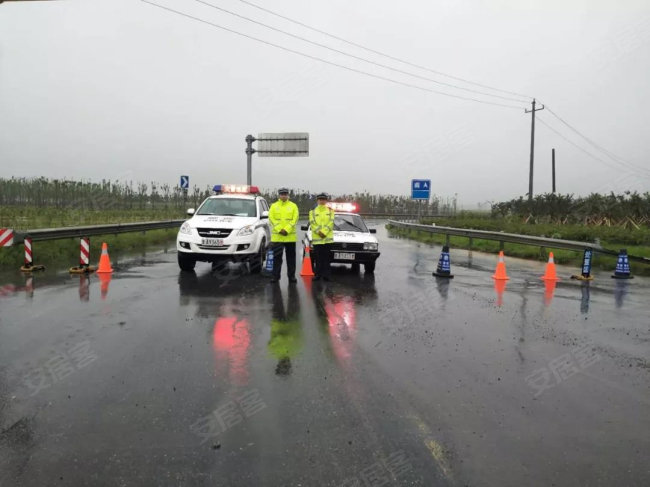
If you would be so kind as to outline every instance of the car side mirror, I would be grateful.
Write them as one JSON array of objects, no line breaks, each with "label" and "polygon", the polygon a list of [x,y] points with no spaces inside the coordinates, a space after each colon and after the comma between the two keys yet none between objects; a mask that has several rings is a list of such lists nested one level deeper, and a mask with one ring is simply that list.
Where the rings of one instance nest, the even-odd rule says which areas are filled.
[{"label": "car side mirror", "polygon": [[193,208],[189,208],[186,213],[189,215],[194,215],[195,211],[195,209]]},{"label": "car side mirror", "polygon": [[307,231],[308,229],[308,225],[301,225],[301,230],[303,231]]},{"label": "car side mirror", "polygon": [[376,232],[378,231],[374,228],[370,228],[372,229],[369,229],[369,233],[374,234],[378,233]]},{"label": "car side mirror", "polygon": [[267,219],[269,216],[269,211],[263,211],[261,215],[261,219]]}]

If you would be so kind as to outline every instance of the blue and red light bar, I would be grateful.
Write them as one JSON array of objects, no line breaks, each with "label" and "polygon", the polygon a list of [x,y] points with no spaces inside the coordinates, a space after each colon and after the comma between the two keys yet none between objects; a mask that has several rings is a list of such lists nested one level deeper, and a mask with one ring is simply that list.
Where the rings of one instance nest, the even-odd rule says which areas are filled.
[{"label": "blue and red light bar", "polygon": [[352,202],[329,202],[325,204],[334,211],[355,213],[359,211],[359,208],[357,204]]},{"label": "blue and red light bar", "polygon": [[218,194],[260,194],[259,187],[255,186],[246,185],[224,184],[222,185],[216,185],[213,187],[213,191]]}]

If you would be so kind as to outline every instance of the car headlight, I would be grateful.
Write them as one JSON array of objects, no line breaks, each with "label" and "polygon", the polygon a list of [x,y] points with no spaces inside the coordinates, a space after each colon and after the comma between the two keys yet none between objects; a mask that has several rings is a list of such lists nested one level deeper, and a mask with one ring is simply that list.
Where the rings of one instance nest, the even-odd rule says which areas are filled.
[{"label": "car headlight", "polygon": [[181,226],[180,229],[180,233],[185,234],[191,234],[192,232],[192,230],[190,225],[188,222],[184,222]]},{"label": "car headlight", "polygon": [[237,235],[240,236],[246,236],[250,235],[254,233],[254,225],[248,225],[243,227],[239,230],[239,231]]},{"label": "car headlight", "polygon": [[370,250],[374,251],[378,250],[378,243],[374,242],[365,242],[364,245],[364,250]]}]

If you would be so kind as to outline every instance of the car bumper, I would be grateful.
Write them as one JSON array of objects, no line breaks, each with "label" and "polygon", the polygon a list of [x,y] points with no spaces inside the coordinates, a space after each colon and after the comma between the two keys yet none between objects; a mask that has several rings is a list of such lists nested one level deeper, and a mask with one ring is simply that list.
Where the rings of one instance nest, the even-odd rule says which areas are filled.
[{"label": "car bumper", "polygon": [[[330,250],[330,261],[334,263],[347,263],[347,264],[375,262],[380,255],[380,252],[376,251],[349,251],[337,249],[338,250]],[[342,254],[352,254],[354,258],[351,259],[346,257],[350,257],[352,255],[346,255],[344,259]]]},{"label": "car bumper", "polygon": [[223,245],[219,246],[206,246],[202,244],[202,238],[189,235],[179,234],[177,238],[176,247],[178,252],[180,252],[193,255],[197,260],[213,261],[230,259],[231,260],[237,260],[237,257],[245,257],[254,254],[258,251],[258,245],[255,235],[247,236],[233,236],[223,239]]}]

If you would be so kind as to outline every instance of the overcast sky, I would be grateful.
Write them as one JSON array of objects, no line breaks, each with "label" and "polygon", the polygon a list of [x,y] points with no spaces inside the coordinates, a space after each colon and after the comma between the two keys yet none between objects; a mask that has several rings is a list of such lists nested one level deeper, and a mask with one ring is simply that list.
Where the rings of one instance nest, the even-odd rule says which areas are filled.
[{"label": "overcast sky", "polygon": [[[408,194],[411,178],[431,178],[434,192],[445,197],[457,193],[462,207],[524,195],[528,190],[530,115],[523,112],[530,100],[470,84],[400,63],[326,37],[235,0],[204,0],[210,3],[345,52],[421,76],[416,78],[347,57],[267,29],[192,0],[150,0],[227,28],[362,71],[429,89],[518,107],[508,108],[462,100],[377,79],[287,52],[136,0],[67,0],[48,2],[4,2],[0,7],[0,176],[41,176],[99,180],[104,178],[177,184],[180,174],[189,174],[192,184],[240,183],[246,181],[245,135],[263,132],[310,132],[309,158],[253,158],[253,183],[269,188],[283,186],[336,193],[363,191]],[[539,123],[536,132],[535,194],[551,190],[551,147],[557,150],[558,191],[582,194],[598,191],[650,190],[650,3],[646,0],[457,0],[349,1],[249,0],[271,10],[359,44],[439,72],[508,91],[534,96],[590,139],[622,159],[619,163],[584,140],[545,109],[536,116],[602,161],[592,158]],[[512,101],[442,86],[424,78],[522,101]]]}]

